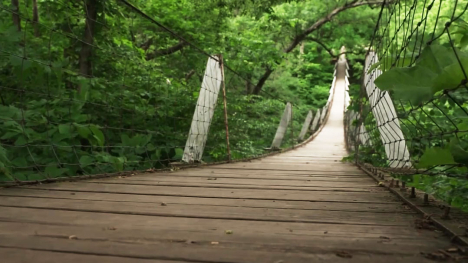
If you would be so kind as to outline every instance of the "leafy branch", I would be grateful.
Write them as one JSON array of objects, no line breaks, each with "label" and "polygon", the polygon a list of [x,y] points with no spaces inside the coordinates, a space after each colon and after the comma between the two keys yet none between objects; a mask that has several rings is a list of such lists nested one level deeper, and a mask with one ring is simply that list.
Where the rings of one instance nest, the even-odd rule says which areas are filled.
[{"label": "leafy branch", "polygon": [[[287,54],[293,51],[307,36],[316,31],[326,24],[330,22],[336,16],[341,13],[354,8],[362,6],[376,5],[387,4],[394,1],[384,1],[386,0],[373,1],[361,0],[363,1],[356,0],[351,2],[347,3],[342,6],[336,8],[318,20],[309,27],[300,33],[296,35],[283,51],[283,53]],[[269,77],[273,71],[270,65],[266,69],[262,76],[259,80],[257,84],[254,88],[253,93],[254,94],[258,95],[261,91],[266,81]]]},{"label": "leafy branch", "polygon": [[346,51],[335,54],[333,50],[326,45],[320,40],[316,38],[308,37],[306,40],[315,42],[324,48],[331,57],[336,58],[337,58],[344,54],[350,54],[361,55],[365,54],[365,52],[364,50],[354,51]]}]

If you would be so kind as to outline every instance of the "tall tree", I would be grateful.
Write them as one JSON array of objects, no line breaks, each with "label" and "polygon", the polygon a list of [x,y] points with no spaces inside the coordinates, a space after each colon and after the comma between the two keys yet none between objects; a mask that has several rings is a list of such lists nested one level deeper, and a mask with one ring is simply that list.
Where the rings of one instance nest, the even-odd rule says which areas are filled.
[{"label": "tall tree", "polygon": [[34,34],[37,38],[38,37],[40,36],[39,23],[39,14],[38,9],[37,0],[33,0],[33,20]]},{"label": "tall tree", "polygon": [[[85,24],[84,34],[82,42],[82,45],[79,57],[79,73],[83,76],[88,77],[92,75],[92,53],[94,42],[94,36],[98,11],[98,0],[86,0],[85,2],[84,9],[86,17]],[[78,86],[78,91],[80,91],[80,86]]]},{"label": "tall tree", "polygon": [[16,26],[18,31],[21,31],[21,21],[20,14],[19,1],[17,0],[11,0],[12,10],[12,16],[13,24]]}]

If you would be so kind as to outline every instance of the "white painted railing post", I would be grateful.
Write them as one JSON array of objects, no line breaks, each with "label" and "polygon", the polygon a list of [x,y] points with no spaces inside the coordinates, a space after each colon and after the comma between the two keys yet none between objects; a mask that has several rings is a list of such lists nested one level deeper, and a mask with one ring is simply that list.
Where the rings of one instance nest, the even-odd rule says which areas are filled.
[{"label": "white painted railing post", "polygon": [[320,124],[323,125],[323,122],[327,113],[328,105],[329,104],[325,105],[322,109],[320,120]]},{"label": "white painted railing post", "polygon": [[[352,110],[347,112],[348,116],[347,130],[352,135],[348,136],[356,139],[355,140],[359,141],[362,145],[372,146],[372,142],[368,133],[363,123],[361,123],[360,127],[356,127],[357,124],[360,118],[360,114]],[[353,125],[354,121],[356,125]]]},{"label": "white painted railing post", "polygon": [[378,69],[368,72],[370,67],[374,64],[378,62],[378,58],[374,51],[370,51],[366,58],[364,70],[365,70],[365,75],[364,79],[366,86],[366,90],[373,115],[376,121],[376,124],[379,130],[381,139],[384,146],[387,158],[390,163],[390,167],[395,168],[409,167],[411,164],[409,152],[406,143],[405,138],[401,129],[399,120],[392,100],[388,92],[384,91],[382,92],[374,83],[375,79],[381,75],[382,71]]},{"label": "white painted railing post", "polygon": [[321,118],[321,110],[319,109],[318,108],[316,113],[310,129],[312,132],[316,131],[317,128],[319,124],[319,122]]},{"label": "white painted railing post", "polygon": [[309,129],[312,119],[313,115],[312,111],[309,111],[307,116],[305,120],[298,139],[302,141],[304,139],[305,135]]},{"label": "white painted railing post", "polygon": [[273,141],[271,147],[271,149],[279,149],[281,145],[284,136],[286,132],[287,128],[292,116],[291,115],[292,111],[291,106],[292,105],[288,102],[283,113],[282,118],[278,127]]},{"label": "white painted railing post", "polygon": [[210,57],[208,60],[207,65],[193,117],[182,160],[189,163],[196,161],[201,161],[209,130],[211,122],[217,102],[219,92],[222,81],[222,74],[219,61]]}]

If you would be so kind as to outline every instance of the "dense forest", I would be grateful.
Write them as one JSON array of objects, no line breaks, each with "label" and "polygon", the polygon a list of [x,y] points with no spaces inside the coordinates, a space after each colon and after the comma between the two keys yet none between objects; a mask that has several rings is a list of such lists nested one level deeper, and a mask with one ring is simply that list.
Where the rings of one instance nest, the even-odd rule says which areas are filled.
[{"label": "dense forest", "polygon": [[[180,160],[199,92],[208,55],[222,54],[226,65],[225,75],[232,158],[237,159],[263,154],[272,141],[286,102],[293,103],[293,125],[285,139],[284,147],[295,143],[303,121],[308,111],[317,109],[325,104],[333,75],[333,67],[342,45],[352,47],[349,54],[361,54],[371,36],[378,9],[364,1],[225,1],[221,0],[205,1],[198,0],[174,1],[78,1],[27,0],[23,1],[2,1],[1,32],[1,87],[2,111],[0,161],[3,179],[30,180],[67,176],[165,167],[169,162]],[[219,100],[210,129],[204,156],[206,162],[226,160],[225,130],[221,100]],[[356,55],[356,74],[360,75],[362,56]]]},{"label": "dense forest", "polygon": [[[202,83],[208,58],[222,55],[224,67],[228,124],[232,159],[247,158],[264,154],[272,141],[286,103],[291,102],[293,111],[292,124],[287,131],[282,147],[294,145],[308,111],[317,112],[327,101],[335,64],[340,54],[340,47],[345,46],[350,72],[352,110],[370,112],[369,105],[361,91],[365,55],[370,45],[378,51],[382,61],[371,68],[385,71],[378,85],[392,93],[397,100],[419,103],[429,100],[445,89],[442,84],[436,87],[412,84],[421,82],[410,74],[403,79],[408,85],[394,85],[384,76],[393,80],[399,67],[427,68],[427,63],[415,56],[395,59],[397,45],[408,39],[415,48],[404,50],[412,55],[432,52],[421,44],[432,37],[419,30],[414,37],[409,37],[392,24],[384,31],[378,31],[380,23],[391,16],[409,26],[431,28],[451,20],[452,35],[443,34],[435,39],[435,29],[432,38],[442,48],[431,53],[448,54],[442,50],[452,44],[458,50],[462,61],[466,62],[468,36],[465,16],[467,1],[445,0],[420,0],[385,1],[381,0],[179,0],[89,0],[77,1],[55,0],[0,0],[0,57],[0,181],[27,181],[61,177],[163,168],[181,159]],[[451,108],[441,102],[421,108],[431,112],[439,121],[404,114],[411,107],[401,103],[397,106],[403,123],[424,122],[403,131],[413,139],[420,130],[431,130],[454,119],[459,142],[466,139],[466,102]],[[203,157],[204,162],[224,161],[228,159],[223,98],[220,94],[211,124]],[[450,177],[422,176],[412,183],[418,187],[438,193],[447,200],[452,200],[454,184],[458,203],[466,201],[466,180]],[[435,165],[446,140],[458,143],[449,137],[436,141],[426,134],[424,139],[411,145],[411,154],[419,167],[427,169]],[[374,144],[360,147],[361,161],[384,167],[388,165],[379,137],[372,114],[362,120],[373,134]],[[398,14],[389,15],[395,3],[400,7]],[[375,45],[374,39],[384,39],[385,47]],[[456,174],[466,174],[466,166],[461,165]],[[458,154],[453,164],[464,164]],[[438,112],[431,109],[438,106],[449,108]],[[462,155],[467,151],[463,143],[459,143]],[[420,79],[435,81],[421,73]],[[412,17],[408,19],[408,10],[414,10]],[[447,82],[447,78],[440,78],[437,83]],[[424,13],[428,9],[440,11]],[[451,190],[450,196],[443,195]]]}]

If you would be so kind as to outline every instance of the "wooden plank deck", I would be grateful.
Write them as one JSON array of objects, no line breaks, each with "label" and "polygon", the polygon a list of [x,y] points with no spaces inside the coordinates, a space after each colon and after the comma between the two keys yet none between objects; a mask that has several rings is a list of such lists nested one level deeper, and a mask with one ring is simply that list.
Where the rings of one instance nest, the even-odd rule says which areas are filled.
[{"label": "wooden plank deck", "polygon": [[420,217],[385,189],[377,186],[374,181],[353,165],[339,162],[345,154],[343,127],[343,105],[344,96],[343,63],[338,68],[338,79],[330,118],[321,133],[310,143],[296,150],[254,161],[183,170],[171,173],[159,173],[67,183],[48,184],[0,190],[0,262],[97,262],[101,263],[112,262],[227,262],[279,263],[294,262],[407,262],[433,262],[420,255],[451,247],[450,241],[438,231],[416,229],[414,220]]}]

